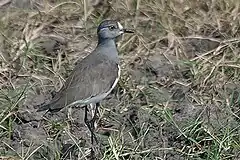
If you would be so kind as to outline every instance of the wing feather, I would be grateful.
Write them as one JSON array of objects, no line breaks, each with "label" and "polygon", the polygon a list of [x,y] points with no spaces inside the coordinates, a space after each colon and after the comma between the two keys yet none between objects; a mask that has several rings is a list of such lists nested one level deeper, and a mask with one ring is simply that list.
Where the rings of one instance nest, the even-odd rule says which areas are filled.
[{"label": "wing feather", "polygon": [[[91,98],[99,95],[104,94],[111,90],[113,85],[118,77],[119,68],[117,63],[113,61],[109,61],[106,57],[102,57],[91,59],[91,55],[79,63],[74,69],[66,81],[65,85],[61,89],[56,95],[47,107],[51,110],[59,110],[64,107],[74,103],[74,102],[78,101],[79,104],[86,104]],[[86,63],[90,61],[92,63]],[[47,108],[45,105],[43,108]]]}]

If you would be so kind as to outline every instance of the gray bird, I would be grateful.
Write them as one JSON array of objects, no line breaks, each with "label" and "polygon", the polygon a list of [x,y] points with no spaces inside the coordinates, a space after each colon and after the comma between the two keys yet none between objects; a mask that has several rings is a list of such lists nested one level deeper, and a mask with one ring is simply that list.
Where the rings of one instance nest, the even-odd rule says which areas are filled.
[{"label": "gray bird", "polygon": [[83,106],[89,105],[94,105],[99,102],[107,96],[113,89],[116,85],[119,79],[120,75],[120,70],[118,53],[115,41],[117,37],[125,33],[132,33],[134,32],[123,28],[123,27],[119,22],[112,20],[106,20],[99,24],[97,31],[98,37],[98,44],[94,51],[85,58],[77,63],[76,67],[73,70],[67,79],[65,84],[60,90],[54,97],[50,103],[39,107],[37,111],[42,111],[46,110],[51,111],[58,111],[65,107],[69,107],[74,105]]}]

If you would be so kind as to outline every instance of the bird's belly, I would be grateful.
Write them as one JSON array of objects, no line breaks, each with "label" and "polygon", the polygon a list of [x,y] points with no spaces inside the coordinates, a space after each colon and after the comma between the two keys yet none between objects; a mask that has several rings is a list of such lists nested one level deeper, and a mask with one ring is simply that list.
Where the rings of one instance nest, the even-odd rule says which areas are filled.
[{"label": "bird's belly", "polygon": [[110,93],[114,87],[112,89],[107,92],[93,97],[83,100],[78,100],[68,105],[69,106],[78,105],[82,106],[90,104],[95,104],[99,102],[105,98],[105,96],[106,98],[109,93],[110,95]]},{"label": "bird's belly", "polygon": [[105,94],[98,95],[87,100],[89,101],[85,104],[89,104],[94,103],[94,104],[100,102],[102,100],[106,97],[107,97],[108,94],[107,93],[103,93]]}]

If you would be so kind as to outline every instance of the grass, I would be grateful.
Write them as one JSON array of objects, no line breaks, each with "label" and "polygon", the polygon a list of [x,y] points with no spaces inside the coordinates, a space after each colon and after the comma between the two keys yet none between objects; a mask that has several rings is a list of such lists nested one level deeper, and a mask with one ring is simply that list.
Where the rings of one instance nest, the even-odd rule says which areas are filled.
[{"label": "grass", "polygon": [[[77,61],[91,52],[96,44],[96,27],[102,19],[119,19],[124,26],[135,29],[136,34],[123,36],[118,44],[121,59],[122,75],[119,85],[109,99],[103,101],[100,116],[98,137],[102,138],[102,144],[99,155],[101,159],[205,159],[211,160],[224,159],[239,160],[240,141],[239,130],[240,83],[239,28],[240,1],[234,0],[204,1],[186,0],[182,1],[172,0],[168,1],[158,0],[105,1],[101,3],[92,5],[89,1],[81,0],[75,1],[43,1],[37,9],[30,5],[25,5],[26,8],[2,6],[0,16],[0,89],[0,137],[2,144],[0,144],[0,159],[64,159],[63,148],[69,144],[72,149],[68,158],[86,159],[89,152],[87,133],[81,125],[77,124],[78,129],[74,128],[70,120],[54,121],[49,116],[40,124],[37,137],[41,137],[44,132],[46,137],[37,139],[27,137],[25,131],[32,122],[23,122],[21,115],[27,104],[31,104],[38,96],[60,88]],[[30,141],[31,146],[25,144],[26,139]],[[20,137],[16,136],[16,132],[20,133]]]}]

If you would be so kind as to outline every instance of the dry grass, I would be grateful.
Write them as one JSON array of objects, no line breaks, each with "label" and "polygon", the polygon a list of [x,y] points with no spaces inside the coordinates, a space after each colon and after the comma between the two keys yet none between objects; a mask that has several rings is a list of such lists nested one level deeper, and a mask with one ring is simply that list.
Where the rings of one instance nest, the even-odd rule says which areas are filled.
[{"label": "dry grass", "polygon": [[29,98],[29,95],[39,95],[52,90],[58,90],[63,84],[65,79],[77,60],[82,58],[89,53],[96,46],[96,27],[102,19],[120,19],[123,25],[136,30],[136,34],[124,36],[118,44],[123,70],[121,81],[112,99],[103,102],[103,107],[100,114],[105,123],[114,124],[110,136],[106,136],[101,151],[101,159],[207,159],[211,160],[222,159],[240,159],[239,111],[240,101],[240,56],[239,52],[240,36],[240,1],[236,0],[180,0],[135,0],[103,1],[93,4],[86,0],[78,0],[74,1],[58,1],[54,2],[43,1],[35,7],[36,3],[29,4],[22,8],[14,1],[11,7],[7,6],[2,6],[0,14],[0,102],[0,138],[3,143],[0,146],[0,159],[12,158],[23,159],[64,159],[61,153],[61,145],[58,139],[65,132],[76,146],[73,150],[77,152],[74,158],[85,159],[89,151],[84,147],[85,141],[79,139],[67,129],[68,125],[49,121],[45,127],[50,130],[48,137],[53,138],[49,147],[47,141],[34,148],[33,145],[22,146],[21,152],[12,144],[14,130],[19,123],[18,113]]}]

